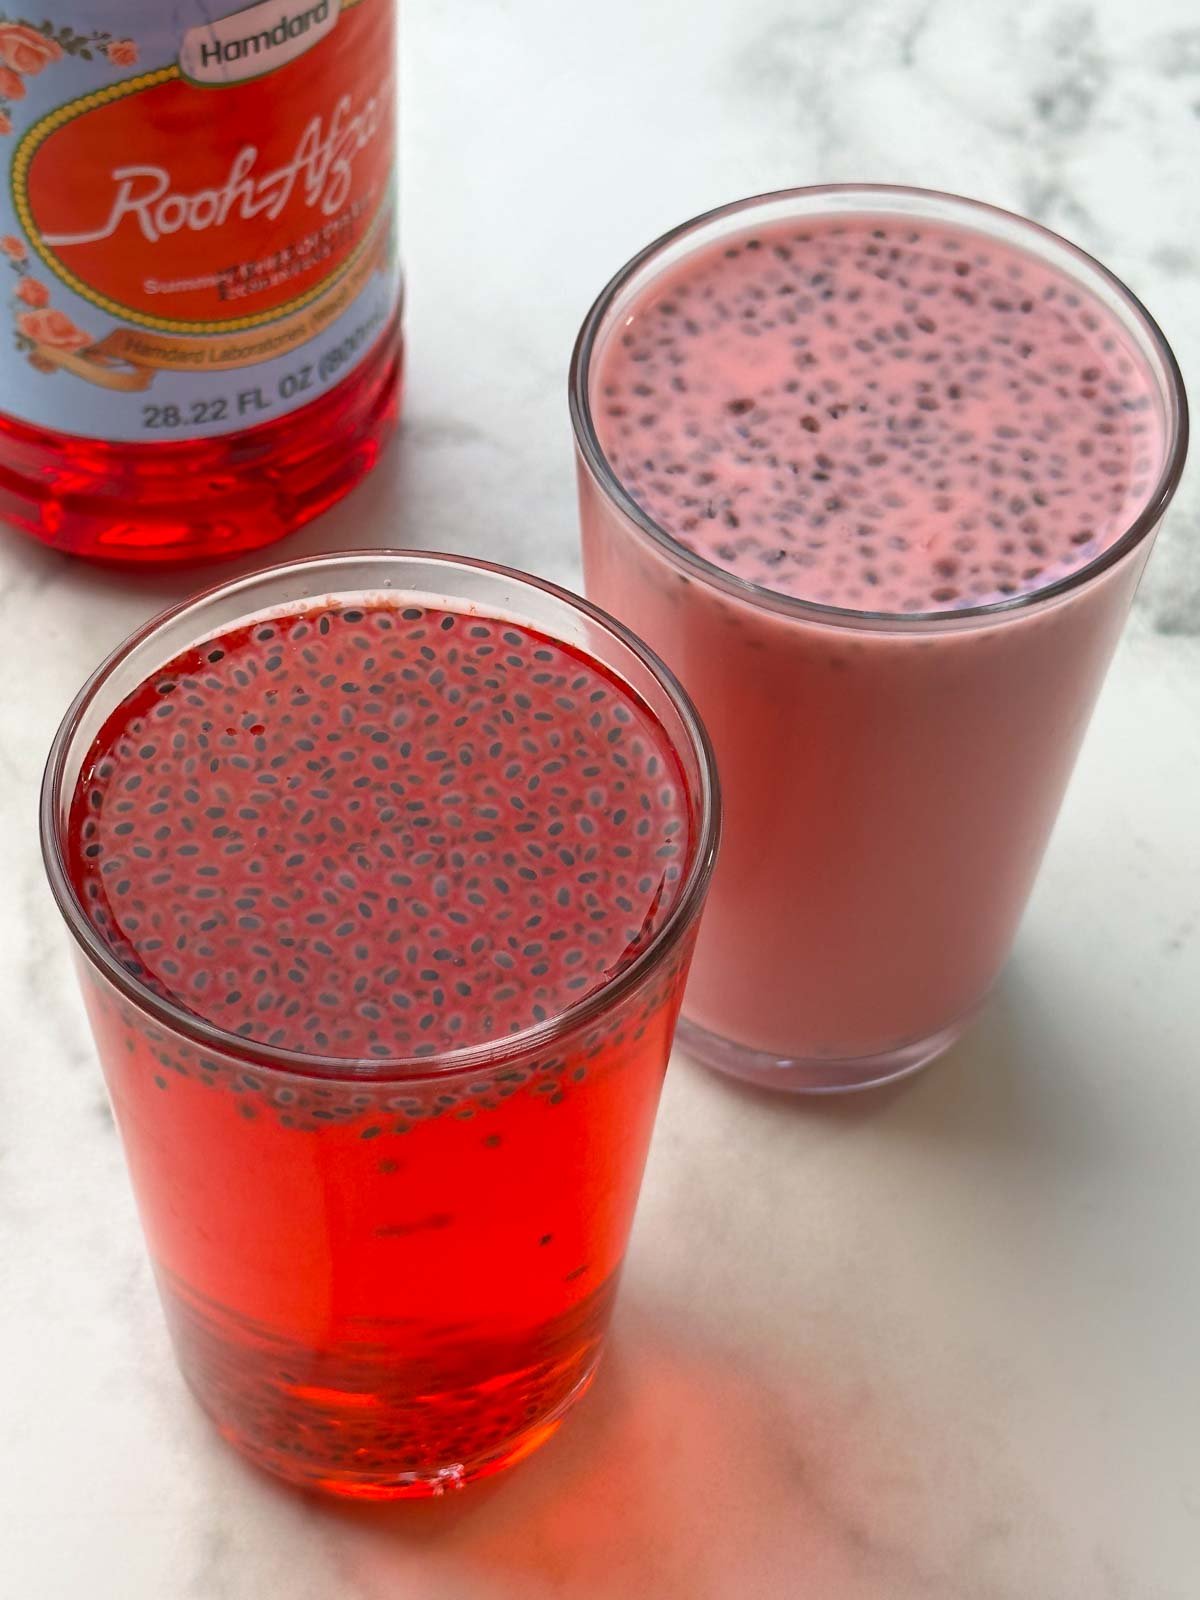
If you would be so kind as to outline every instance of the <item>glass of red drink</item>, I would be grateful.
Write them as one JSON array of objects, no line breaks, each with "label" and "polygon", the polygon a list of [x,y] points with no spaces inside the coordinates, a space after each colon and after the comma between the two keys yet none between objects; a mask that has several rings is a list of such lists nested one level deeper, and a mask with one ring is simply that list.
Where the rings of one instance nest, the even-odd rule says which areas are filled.
[{"label": "glass of red drink", "polygon": [[729,825],[685,1000],[680,1036],[705,1063],[770,1086],[816,1091],[864,1087],[917,1069],[960,1036],[1005,962],[1110,657],[1187,450],[1183,383],[1165,340],[1141,304],[1095,260],[1032,222],[969,200],[918,190],[844,186],[788,191],[731,204],[669,232],[618,272],[586,316],[570,378],[587,593],[649,640],[692,692],[716,748]]},{"label": "glass of red drink", "polygon": [[608,1322],[718,832],[718,803],[707,741],[684,693],[640,642],[585,601],[507,569],[451,556],[386,551],[321,557],[275,567],[216,588],[146,624],[95,672],[70,709],[52,748],[43,793],[43,846],[52,888],[76,943],[82,985],[183,1376],[226,1438],[261,1465],[298,1484],[371,1499],[433,1494],[514,1463],[547,1437],[590,1382]]}]

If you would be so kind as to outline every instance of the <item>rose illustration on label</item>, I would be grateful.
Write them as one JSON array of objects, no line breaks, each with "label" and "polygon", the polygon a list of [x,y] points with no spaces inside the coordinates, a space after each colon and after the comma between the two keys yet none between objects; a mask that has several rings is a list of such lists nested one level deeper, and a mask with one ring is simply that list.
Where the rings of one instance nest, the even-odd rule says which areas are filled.
[{"label": "rose illustration on label", "polygon": [[39,74],[48,66],[70,55],[88,62],[105,53],[114,65],[125,66],[137,63],[137,47],[131,40],[116,40],[107,32],[78,33],[70,27],[56,28],[49,20],[36,25],[23,19],[11,20],[0,15],[0,133],[10,133],[12,128],[9,104],[26,96],[25,78]]},{"label": "rose illustration on label", "polygon": [[13,292],[14,337],[17,349],[27,356],[30,365],[38,372],[50,375],[64,366],[73,371],[86,359],[79,354],[93,344],[91,336],[78,327],[66,314],[50,305],[50,292],[45,283],[27,273],[28,254],[22,242],[13,236],[4,236],[0,241],[0,250],[17,279]]},{"label": "rose illustration on label", "polygon": [[89,342],[89,336],[77,328],[64,313],[52,309],[39,312],[26,312],[17,318],[20,333],[34,344],[62,351],[75,351],[85,347]]},{"label": "rose illustration on label", "polygon": [[[72,56],[88,62],[103,54],[115,66],[136,65],[138,49],[132,40],[118,40],[106,32],[79,33],[69,27],[56,28],[49,20],[38,24],[0,17],[0,134],[12,133],[11,102],[23,99],[27,92],[24,78],[40,74],[46,67]],[[73,355],[93,342],[62,312],[49,309],[50,291],[38,280],[24,276],[14,292],[14,300],[33,310],[15,313],[15,333],[17,348],[26,353],[35,370],[50,374],[66,363],[62,357]],[[0,245],[12,265],[25,261],[27,253],[21,241],[7,235]]]},{"label": "rose illustration on label", "polygon": [[0,60],[12,71],[29,75],[38,73],[49,63],[61,58],[63,49],[49,30],[40,32],[28,23],[0,21]]}]

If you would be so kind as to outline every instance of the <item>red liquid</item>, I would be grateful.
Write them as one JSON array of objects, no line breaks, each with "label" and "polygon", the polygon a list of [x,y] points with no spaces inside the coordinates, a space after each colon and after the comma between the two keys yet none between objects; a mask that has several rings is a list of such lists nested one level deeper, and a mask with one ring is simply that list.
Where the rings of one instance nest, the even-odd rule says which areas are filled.
[{"label": "red liquid", "polygon": [[347,379],[318,400],[275,422],[230,435],[158,445],[113,444],[45,430],[0,415],[0,518],[59,551],[106,561],[169,564],[226,558],[273,543],[339,501],[372,468],[396,423],[402,393],[402,349],[398,321]]},{"label": "red liquid", "polygon": [[[88,1002],[184,1374],[227,1436],[260,1462],[297,1481],[367,1496],[425,1493],[509,1463],[539,1443],[590,1376],[611,1305],[677,1010],[684,958],[650,974],[605,1014],[539,1048],[503,1055],[505,1037],[553,1017],[605,984],[642,949],[671,910],[692,841],[683,778],[665,734],[644,705],[593,660],[509,622],[429,608],[345,602],[240,627],[185,654],[132,694],[103,728],[81,776],[71,819],[70,867],[77,894],[111,949],[148,987],[246,1039],[345,1059],[342,1076],[309,1075],[199,1052],[93,979]],[[354,1065],[478,1044],[497,1040],[494,1065],[424,1077],[356,1078]]]}]

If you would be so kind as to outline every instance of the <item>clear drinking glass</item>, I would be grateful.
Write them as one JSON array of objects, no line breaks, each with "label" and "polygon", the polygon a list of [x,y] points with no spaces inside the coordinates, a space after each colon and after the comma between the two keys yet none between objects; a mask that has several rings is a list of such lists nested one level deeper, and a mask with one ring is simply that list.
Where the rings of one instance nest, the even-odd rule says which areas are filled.
[{"label": "clear drinking glass", "polygon": [[[650,245],[618,272],[590,309],[578,338],[570,376],[587,593],[649,641],[692,693],[714,742],[725,798],[727,833],[685,999],[679,1038],[707,1064],[770,1086],[812,1091],[860,1088],[914,1071],[953,1042],[975,1014],[1006,960],[1101,683],[1160,520],[1179,479],[1187,446],[1186,402],[1179,371],[1163,336],[1138,301],[1103,267],[1061,238],[1010,213],[945,194],[883,187],[842,186],[789,191],[742,201],[690,221]],[[1060,581],[963,609],[896,613],[818,603],[772,590],[696,553],[653,519],[620,480],[599,441],[596,371],[602,353],[692,254],[755,229],[835,217],[930,224],[1022,253],[1060,276],[1066,294],[1089,295],[1146,365],[1158,415],[1152,485],[1122,535]],[[645,465],[652,469],[654,416],[645,417]]]},{"label": "clear drinking glass", "polygon": [[[641,642],[582,599],[505,568],[451,556],[378,550],[300,560],[228,582],[154,619],[111,654],[80,691],[53,743],[42,795],[42,843],[52,889],[76,944],[79,974],[179,1364],[195,1395],[228,1440],[261,1465],[299,1484],[368,1499],[424,1495],[509,1466],[545,1440],[591,1380],[610,1315],[695,932],[717,849],[718,802],[707,740],[684,693]],[[506,1038],[408,1059],[322,1057],[225,1031],[140,980],[114,954],[81,904],[69,829],[73,796],[88,789],[95,735],[129,693],[190,647],[247,620],[294,612],[329,596],[384,596],[529,626],[603,666],[651,709],[679,761],[691,832],[671,911],[639,953],[576,1005]]]}]

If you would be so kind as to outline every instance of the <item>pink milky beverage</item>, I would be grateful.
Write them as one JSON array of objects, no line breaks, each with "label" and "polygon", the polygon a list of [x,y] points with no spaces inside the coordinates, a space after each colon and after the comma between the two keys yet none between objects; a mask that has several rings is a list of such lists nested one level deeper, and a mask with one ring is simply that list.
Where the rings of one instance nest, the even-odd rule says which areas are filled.
[{"label": "pink milky beverage", "polygon": [[1186,403],[1174,359],[1147,313],[1103,268],[1062,240],[1006,212],[921,190],[849,188],[793,191],[727,207],[671,233],[625,267],[589,313],[576,350],[572,381],[587,593],[645,637],[685,681],[713,735],[726,800],[727,832],[687,992],[681,1037],[707,1062],[761,1081],[801,1089],[855,1088],[913,1070],[950,1044],[975,1012],[1005,961],[1112,650],[1186,451]]}]

